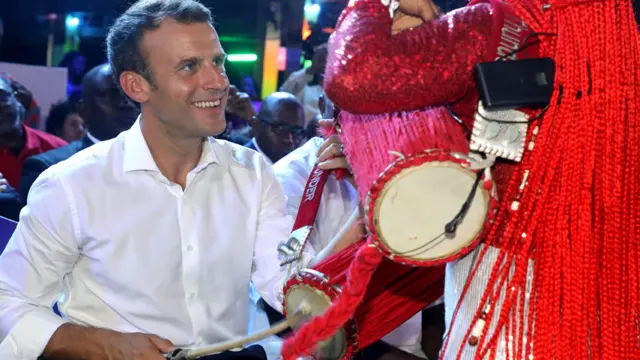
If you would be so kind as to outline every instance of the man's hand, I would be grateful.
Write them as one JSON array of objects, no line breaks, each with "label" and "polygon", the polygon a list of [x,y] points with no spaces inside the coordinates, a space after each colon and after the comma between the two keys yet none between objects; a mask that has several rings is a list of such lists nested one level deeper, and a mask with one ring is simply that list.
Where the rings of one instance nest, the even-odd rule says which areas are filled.
[{"label": "man's hand", "polygon": [[165,358],[162,354],[176,349],[171,342],[155,335],[151,335],[140,333],[125,334],[113,332],[111,339],[107,340],[107,346],[105,348],[106,355],[105,359],[116,360],[164,360]]},{"label": "man's hand", "polygon": [[248,121],[252,119],[252,117],[256,115],[256,112],[254,108],[250,97],[247,93],[241,92],[236,88],[238,87],[232,85],[229,90],[229,94],[227,100],[226,111],[240,118]]},{"label": "man's hand", "polygon": [[158,336],[140,333],[121,333],[105,329],[87,328],[70,324],[64,324],[53,334],[42,355],[45,360],[70,359],[125,360],[165,360],[163,353],[170,352],[176,349],[171,342]]},{"label": "man's hand", "polygon": [[399,11],[394,14],[394,18],[392,22],[392,35],[397,34],[404,30],[414,28],[419,26],[425,22],[419,17],[407,15]]},{"label": "man's hand", "polygon": [[8,187],[8,182],[4,177],[2,173],[0,173],[0,193],[7,191]]},{"label": "man's hand", "polygon": [[395,12],[392,24],[392,34],[394,35],[406,29],[414,28],[419,26],[423,23],[438,18],[442,12],[431,0],[400,0],[400,4],[398,10]]},{"label": "man's hand", "polygon": [[[333,135],[327,138],[318,151],[318,167],[323,170],[345,169],[350,174],[345,179],[351,183],[355,188],[355,182],[351,173],[351,168],[346,159],[342,149],[342,143],[338,135]],[[319,127],[333,126],[333,121],[331,120],[319,120]]]},{"label": "man's hand", "polygon": [[403,14],[419,18],[423,21],[427,22],[432,20],[438,18],[442,11],[430,0],[400,0],[398,11]]}]

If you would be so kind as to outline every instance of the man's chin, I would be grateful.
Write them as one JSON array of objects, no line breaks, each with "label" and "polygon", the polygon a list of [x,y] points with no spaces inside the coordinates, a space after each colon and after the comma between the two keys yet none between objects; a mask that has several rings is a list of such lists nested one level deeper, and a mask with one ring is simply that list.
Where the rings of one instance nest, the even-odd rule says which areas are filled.
[{"label": "man's chin", "polygon": [[213,123],[206,127],[203,132],[203,136],[218,136],[224,133],[226,129],[227,125],[225,121],[221,121],[223,122],[220,124]]}]

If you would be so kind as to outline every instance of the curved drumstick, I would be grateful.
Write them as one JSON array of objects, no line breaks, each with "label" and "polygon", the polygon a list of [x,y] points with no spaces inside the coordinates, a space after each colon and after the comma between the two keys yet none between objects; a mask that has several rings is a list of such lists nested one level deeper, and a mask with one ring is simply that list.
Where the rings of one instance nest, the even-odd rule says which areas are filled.
[{"label": "curved drumstick", "polygon": [[305,317],[311,314],[310,308],[307,303],[303,303],[298,311],[291,316],[270,328],[258,332],[242,338],[223,342],[198,348],[184,349],[179,348],[170,353],[163,354],[167,360],[193,360],[205,356],[212,355],[237,348],[241,348],[248,344],[261,340],[270,336],[275,335],[297,324]]}]

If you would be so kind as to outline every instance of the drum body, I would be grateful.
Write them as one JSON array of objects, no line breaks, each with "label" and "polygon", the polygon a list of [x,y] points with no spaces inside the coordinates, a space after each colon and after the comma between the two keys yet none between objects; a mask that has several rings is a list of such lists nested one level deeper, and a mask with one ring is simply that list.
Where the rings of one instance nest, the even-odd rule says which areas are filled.
[{"label": "drum body", "polygon": [[[493,216],[497,205],[496,196],[489,169],[480,169],[481,157],[469,154],[469,142],[466,127],[452,118],[445,107],[426,110],[389,114],[365,115],[354,115],[344,112],[340,114],[341,137],[348,160],[353,170],[361,197],[365,203],[366,219],[372,242],[388,258],[397,262],[418,266],[437,266],[464,256],[476,246],[487,223]],[[455,221],[454,231],[446,231],[447,226]]]},{"label": "drum body", "polygon": [[[358,307],[353,318],[348,321],[338,332],[329,339],[319,344],[315,357],[319,359],[350,359],[358,351],[378,340],[402,324],[441,296],[444,288],[444,266],[434,267],[414,267],[404,265],[385,259],[374,273],[363,302]],[[287,282],[284,291],[284,306],[285,314],[292,314],[305,305],[310,311],[312,316],[322,315],[340,294],[347,279],[348,269],[361,246],[368,246],[364,240],[332,256],[310,269],[304,269]]]}]

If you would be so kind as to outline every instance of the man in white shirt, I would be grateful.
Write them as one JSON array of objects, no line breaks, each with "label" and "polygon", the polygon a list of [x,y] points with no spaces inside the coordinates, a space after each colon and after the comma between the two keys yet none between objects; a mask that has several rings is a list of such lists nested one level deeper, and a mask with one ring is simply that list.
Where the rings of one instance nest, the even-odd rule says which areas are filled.
[{"label": "man in white shirt", "polygon": [[262,154],[272,163],[276,162],[299,146],[305,134],[304,121],[304,115],[302,107],[298,100],[292,94],[281,92],[275,92],[266,97],[263,101],[257,115],[252,118],[250,122],[255,137],[250,140],[245,146],[257,151]]},{"label": "man in white shirt", "polygon": [[[296,216],[305,187],[307,181],[315,165],[319,164],[320,169],[330,170],[342,168],[348,170],[348,165],[341,150],[341,144],[338,136],[334,135],[325,140],[319,137],[314,137],[302,146],[283,158],[274,165],[274,171],[278,180],[283,186],[287,199],[287,206],[289,214]],[[317,216],[313,225],[314,229],[307,246],[311,253],[321,253],[330,245],[330,241],[336,237],[346,223],[353,221],[354,217],[360,218],[359,201],[357,190],[351,181],[347,179],[338,180],[335,176],[329,176],[323,191]],[[385,337],[383,341],[418,357],[425,357],[421,347],[421,339],[422,317],[419,313]],[[331,120],[321,120],[320,125],[324,127],[333,125]],[[333,247],[333,253],[343,246],[339,245]],[[394,354],[396,358],[403,358],[398,354]],[[323,98],[325,104],[330,102]]]},{"label": "man in white shirt", "polygon": [[312,63],[310,67],[301,69],[294,72],[290,75],[280,88],[280,91],[288,92],[296,96],[304,108],[305,121],[304,126],[306,128],[312,123],[314,119],[321,116],[321,111],[318,105],[319,100],[323,92],[323,75],[325,70],[328,52],[327,43],[314,47],[313,52]]},{"label": "man in white shirt", "polygon": [[[287,237],[293,223],[287,214],[284,193],[263,157],[251,150],[211,138],[225,129],[224,110],[229,84],[224,67],[225,56],[207,9],[193,0],[143,0],[133,5],[112,25],[107,41],[109,61],[124,93],[141,106],[141,115],[133,127],[112,140],[101,142],[46,170],[34,183],[18,227],[0,259],[0,336],[3,358],[16,359],[134,359],[159,360],[175,346],[184,347],[229,340],[246,334],[249,281],[253,282],[263,298],[273,306],[280,302],[284,274],[278,264],[277,243]],[[50,306],[57,300],[63,319],[55,315]]]}]

